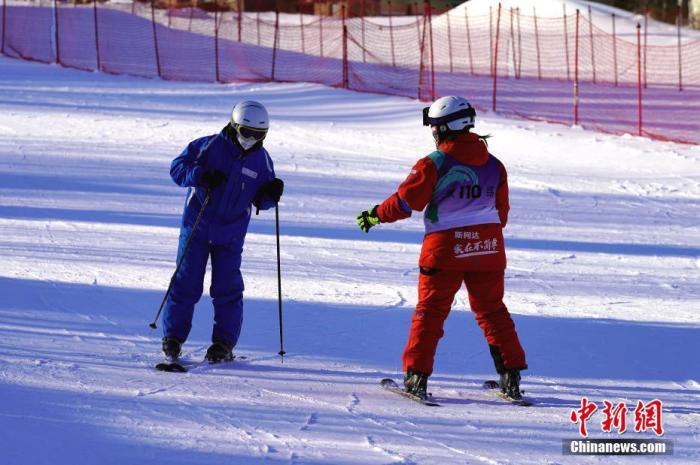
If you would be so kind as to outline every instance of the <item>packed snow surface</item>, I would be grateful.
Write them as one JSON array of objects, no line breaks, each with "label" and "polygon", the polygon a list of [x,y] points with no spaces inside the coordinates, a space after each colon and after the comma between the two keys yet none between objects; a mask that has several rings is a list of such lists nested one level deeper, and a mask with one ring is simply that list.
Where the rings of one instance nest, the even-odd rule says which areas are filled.
[{"label": "packed snow surface", "polygon": [[[594,27],[609,34],[613,34],[613,14],[615,18],[615,32],[617,36],[632,42],[636,41],[636,28],[637,24],[647,28],[647,39],[649,45],[675,45],[678,41],[678,30],[677,26],[649,18],[645,20],[644,15],[611,6],[594,1],[578,0],[469,0],[453,8],[448,14],[457,18],[464,16],[465,10],[471,15],[496,15],[499,3],[504,14],[508,14],[511,9],[520,11],[520,15],[535,16],[542,18],[562,18],[564,14],[575,17],[577,9],[581,15],[581,21],[588,22],[590,9],[590,19]],[[700,31],[687,27],[681,27],[681,43],[700,39]],[[641,6],[645,2],[639,2]],[[667,2],[672,6],[673,2]]]},{"label": "packed snow surface", "polygon": [[[530,365],[521,385],[538,405],[524,409],[504,404],[480,386],[494,374],[487,347],[461,291],[446,325],[430,387],[441,408],[425,408],[379,388],[381,377],[401,377],[400,358],[416,299],[417,259],[423,232],[420,214],[399,224],[381,225],[364,235],[355,225],[355,215],[390,195],[417,159],[433,150],[429,131],[420,125],[420,101],[363,94],[304,84],[192,84],[88,73],[0,58],[0,419],[2,464],[382,464],[700,463],[700,148],[627,136],[617,137],[566,127],[479,115],[477,132],[493,135],[488,146],[508,167],[512,210],[506,233],[508,260],[506,301],[516,322]],[[234,103],[242,99],[258,99],[270,108],[273,124],[266,144],[287,187],[280,207],[285,336],[285,363],[279,358],[274,212],[254,216],[244,250],[245,324],[236,352],[248,358],[225,366],[196,368],[186,375],[157,372],[161,334],[148,328],[173,271],[180,215],[186,193],[169,179],[169,163],[191,139],[219,131]],[[674,455],[657,457],[575,457],[562,455],[562,440],[578,437],[578,426],[568,418],[584,396],[601,407],[604,399],[630,407],[626,438],[655,438],[654,432],[634,433],[631,414],[637,401],[663,400],[665,438],[674,442]],[[206,294],[197,308],[193,333],[184,348],[186,359],[201,360],[209,341],[212,309]],[[619,436],[601,432],[599,412],[587,424],[592,438]]]}]

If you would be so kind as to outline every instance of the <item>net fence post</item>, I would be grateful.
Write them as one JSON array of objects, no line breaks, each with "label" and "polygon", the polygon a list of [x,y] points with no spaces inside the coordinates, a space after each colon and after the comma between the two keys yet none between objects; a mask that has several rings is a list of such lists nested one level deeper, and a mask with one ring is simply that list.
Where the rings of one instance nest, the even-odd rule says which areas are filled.
[{"label": "net fence post", "polygon": [[590,42],[591,52],[592,77],[592,81],[595,85],[596,81],[596,71],[595,54],[594,39],[592,19],[592,9],[589,3],[588,8],[588,22]]},{"label": "net fence post", "polygon": [[539,36],[538,19],[535,5],[533,7],[534,23],[534,27],[536,46],[537,67],[538,71],[538,79],[540,80],[542,79],[541,64],[541,56]]},{"label": "net fence post", "polygon": [[346,17],[347,13],[345,4],[341,5],[342,15],[342,55],[343,53],[342,62],[342,88],[347,89],[349,88],[349,74],[348,51],[348,32],[346,22]]},{"label": "net fence post", "polygon": [[260,15],[260,11],[257,11],[255,16],[256,18],[256,25],[257,45],[260,46],[261,44],[261,39],[260,26],[261,22]]},{"label": "net fence post", "polygon": [[304,20],[302,12],[300,10],[299,14],[300,26],[300,34],[302,53],[305,54],[306,52],[305,47],[304,26]]},{"label": "net fence post", "polygon": [[[417,13],[416,16],[416,22],[417,40],[417,44],[419,52],[422,53],[422,43],[421,34],[420,17]],[[420,12],[418,2],[414,3],[416,13]],[[425,18],[425,12],[423,12],[423,18]],[[422,56],[420,56],[420,59],[422,63]]]},{"label": "net fence post", "polygon": [[56,63],[59,64],[61,63],[60,50],[60,41],[59,18],[59,9],[58,0],[54,0],[54,29],[56,49]]},{"label": "net fence post", "polygon": [[392,66],[396,67],[395,55],[394,34],[393,21],[392,16],[393,18],[392,4],[391,0],[388,0],[389,20],[390,44],[391,48]]},{"label": "net fence post", "polygon": [[432,7],[431,0],[427,0],[428,20],[429,18],[428,25],[430,29],[430,55],[431,77],[431,100],[434,101],[436,97],[435,75],[434,56],[433,29],[432,31]]},{"label": "net fence post", "polygon": [[496,34],[494,47],[493,68],[492,72],[493,76],[492,106],[492,111],[496,112],[497,94],[497,79],[498,57],[499,40],[500,32],[500,27],[501,13],[502,7],[499,1],[498,8],[496,28]]},{"label": "net fence post", "polygon": [[3,4],[2,8],[3,10],[2,33],[0,48],[0,53],[5,54],[6,31],[7,29],[7,0],[3,0]]},{"label": "net fence post", "polygon": [[161,66],[160,63],[159,48],[156,23],[155,14],[155,0],[151,0],[151,7],[152,27],[154,44],[154,48],[156,63],[157,73],[159,78],[162,78]]},{"label": "net fence post", "polygon": [[518,80],[517,63],[517,55],[514,26],[514,11],[513,7],[509,7],[510,31],[510,41],[512,45],[511,47],[512,49],[511,51],[514,77]]},{"label": "net fence post", "polygon": [[97,0],[93,0],[93,10],[94,28],[95,40],[96,56],[97,70],[100,71],[102,70],[100,52],[99,38],[98,15]]},{"label": "net fence post", "polygon": [[220,82],[220,75],[219,52],[219,25],[218,14],[219,16],[218,7],[218,0],[214,4],[214,41],[215,63],[215,78],[216,82]]},{"label": "net fence post", "polygon": [[681,14],[681,10],[682,9],[678,8],[677,21],[677,37],[678,69],[678,85],[679,91],[683,91],[682,72],[682,46],[681,25],[682,19]]},{"label": "net fence post", "polygon": [[613,51],[614,73],[614,84],[616,88],[618,85],[618,70],[617,51],[616,28],[616,17],[615,13],[611,13],[612,21],[612,39]]},{"label": "net fence post", "polygon": [[275,81],[276,62],[277,50],[278,46],[279,28],[279,12],[277,9],[275,12],[275,26],[273,40],[272,62],[271,71],[271,81]]},{"label": "net fence post", "polygon": [[645,10],[644,21],[644,34],[643,67],[643,75],[644,87],[646,88],[648,83],[647,78],[648,78],[647,73],[647,62],[648,50],[647,46],[648,42],[648,27],[649,9],[648,4]]},{"label": "net fence post", "polygon": [[237,10],[238,14],[237,19],[237,41],[240,43],[242,39],[242,18],[243,10],[242,6],[243,0],[237,0]]},{"label": "net fence post", "polygon": [[366,53],[365,30],[365,16],[366,12],[365,7],[365,0],[362,0],[361,7],[361,17],[360,19],[361,31],[362,51],[363,63],[366,63]]},{"label": "net fence post", "polygon": [[493,49],[494,51],[493,44],[493,8],[490,4],[489,9],[489,50],[490,68],[491,76],[493,76]]},{"label": "net fence post", "polygon": [[470,72],[471,75],[474,75],[473,60],[471,40],[470,29],[469,25],[468,10],[465,3],[464,11],[465,23],[467,43],[468,53]]},{"label": "net fence post", "polygon": [[447,24],[448,45],[448,49],[449,67],[450,73],[453,73],[453,53],[452,40],[451,27],[450,10],[445,13]]},{"label": "net fence post", "polygon": [[567,77],[567,81],[571,81],[570,74],[570,59],[569,50],[568,27],[568,19],[566,9],[566,4],[562,4],[563,8],[563,23],[564,35],[566,67]]},{"label": "net fence post", "polygon": [[638,135],[641,136],[643,135],[642,103],[642,80],[641,45],[641,25],[637,22],[637,72],[638,106]]},{"label": "net fence post", "polygon": [[322,58],[324,57],[323,36],[323,19],[324,15],[322,13],[319,17],[319,32],[320,52],[320,57]]},{"label": "net fence post", "polygon": [[423,84],[423,73],[426,66],[424,61],[425,53],[425,47],[427,28],[427,20],[428,16],[427,11],[427,0],[424,4],[423,19],[423,26],[422,35],[420,30],[420,26],[418,23],[419,43],[419,52],[420,61],[419,66],[418,89],[418,99],[423,100],[422,90]]},{"label": "net fence post", "polygon": [[518,78],[520,78],[522,74],[522,39],[521,34],[520,11],[520,7],[517,7],[516,10],[517,27],[518,37],[518,63],[517,68]]},{"label": "net fence post", "polygon": [[578,8],[576,11],[575,46],[575,51],[574,74],[573,96],[574,124],[576,127],[579,123],[579,51],[580,37],[579,39],[580,31],[580,11]]}]

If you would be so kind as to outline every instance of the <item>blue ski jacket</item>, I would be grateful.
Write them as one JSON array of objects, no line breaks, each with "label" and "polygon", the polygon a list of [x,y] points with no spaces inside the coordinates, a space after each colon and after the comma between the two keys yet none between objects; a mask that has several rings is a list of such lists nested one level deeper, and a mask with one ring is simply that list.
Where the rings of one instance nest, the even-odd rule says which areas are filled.
[{"label": "blue ski jacket", "polygon": [[264,210],[274,207],[274,201],[267,196],[258,197],[259,190],[275,177],[273,164],[268,152],[260,145],[247,153],[237,142],[233,142],[227,137],[225,128],[219,134],[203,137],[192,141],[182,153],[171,162],[170,174],[175,183],[183,187],[190,187],[187,198],[182,220],[182,227],[187,229],[193,226],[205,200],[207,190],[202,181],[203,174],[210,170],[221,170],[226,176],[228,181],[212,190],[210,200],[198,228],[197,235],[206,234],[206,239],[213,244],[224,244],[244,239],[249,224],[253,202],[257,208]]}]

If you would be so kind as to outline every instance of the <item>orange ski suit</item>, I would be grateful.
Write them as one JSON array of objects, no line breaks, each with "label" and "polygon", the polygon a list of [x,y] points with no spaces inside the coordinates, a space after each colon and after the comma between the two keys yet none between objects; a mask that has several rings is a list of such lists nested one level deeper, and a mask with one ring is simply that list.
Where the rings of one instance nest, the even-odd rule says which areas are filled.
[{"label": "orange ski suit", "polygon": [[474,133],[465,133],[438,145],[438,151],[419,160],[395,193],[378,206],[377,213],[381,223],[389,223],[409,217],[412,211],[425,211],[426,232],[419,261],[418,303],[412,319],[409,336],[403,355],[403,370],[432,374],[435,352],[455,295],[464,282],[466,286],[472,311],[487,340],[497,371],[501,373],[510,368],[527,369],[525,357],[513,322],[503,301],[506,260],[502,228],[506,225],[509,209],[507,175],[504,165],[489,153],[484,139]]}]

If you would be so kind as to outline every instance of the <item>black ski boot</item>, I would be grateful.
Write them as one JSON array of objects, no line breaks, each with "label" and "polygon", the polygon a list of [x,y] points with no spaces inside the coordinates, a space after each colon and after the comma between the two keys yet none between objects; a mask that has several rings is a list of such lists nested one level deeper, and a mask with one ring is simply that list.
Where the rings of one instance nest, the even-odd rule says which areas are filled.
[{"label": "black ski boot", "polygon": [[208,349],[205,358],[209,363],[218,363],[224,361],[228,361],[233,360],[233,356],[232,352],[233,346],[225,341],[214,341]]},{"label": "black ski boot", "polygon": [[427,389],[427,383],[428,375],[419,372],[409,371],[405,374],[404,381],[404,390],[408,393],[412,394],[425,400],[428,396]]},{"label": "black ski boot", "polygon": [[174,337],[170,336],[165,336],[162,340],[162,349],[166,358],[173,360],[177,359],[180,356],[182,344],[179,340]]},{"label": "black ski boot", "polygon": [[519,384],[521,379],[520,370],[511,368],[500,374],[500,380],[499,384],[502,394],[510,399],[519,401],[523,399]]}]

